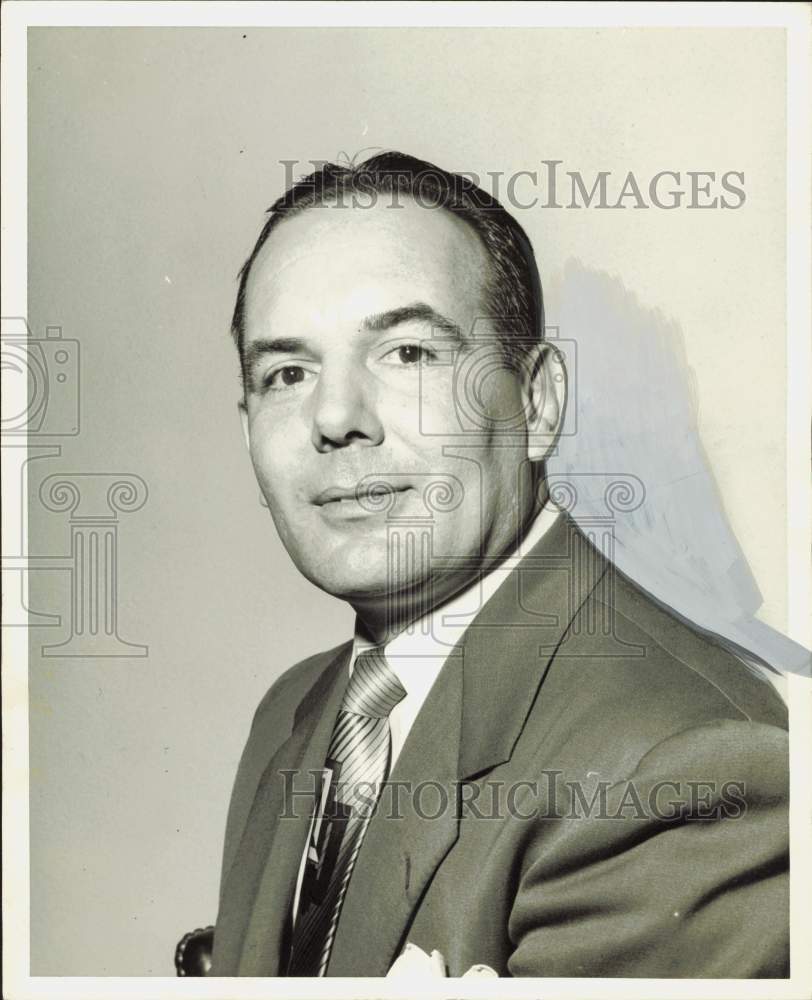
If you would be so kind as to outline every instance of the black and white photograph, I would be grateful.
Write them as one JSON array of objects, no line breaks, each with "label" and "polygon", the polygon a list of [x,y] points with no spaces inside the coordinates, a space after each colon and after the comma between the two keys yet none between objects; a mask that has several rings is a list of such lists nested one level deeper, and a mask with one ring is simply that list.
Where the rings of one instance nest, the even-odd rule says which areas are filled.
[{"label": "black and white photograph", "polygon": [[812,782],[810,407],[810,16],[807,4],[47,3],[10,0],[2,5],[3,199],[3,995],[13,1000],[60,997],[543,997],[806,998],[812,989]]}]

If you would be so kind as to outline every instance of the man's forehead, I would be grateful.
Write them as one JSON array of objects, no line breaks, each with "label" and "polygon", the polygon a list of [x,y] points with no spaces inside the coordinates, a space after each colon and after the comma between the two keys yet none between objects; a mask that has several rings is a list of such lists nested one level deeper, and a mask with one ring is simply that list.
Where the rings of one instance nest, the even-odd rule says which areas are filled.
[{"label": "man's forehead", "polygon": [[473,228],[444,209],[423,207],[403,197],[396,207],[383,195],[372,209],[332,204],[310,208],[280,223],[268,238],[253,264],[246,287],[249,309],[270,305],[299,284],[310,281],[314,295],[318,289],[331,291],[331,283],[345,292],[347,287],[372,282],[427,284],[478,301],[488,268],[487,252]]}]

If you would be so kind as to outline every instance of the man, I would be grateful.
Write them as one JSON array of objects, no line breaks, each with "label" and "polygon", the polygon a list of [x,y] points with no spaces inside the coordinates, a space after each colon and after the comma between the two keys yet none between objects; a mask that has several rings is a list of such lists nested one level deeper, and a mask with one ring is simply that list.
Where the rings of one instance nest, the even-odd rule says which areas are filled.
[{"label": "man", "polygon": [[788,966],[786,712],[775,691],[709,637],[684,624],[615,571],[599,550],[550,499],[543,471],[564,412],[566,379],[559,353],[545,340],[541,292],[533,251],[520,226],[490,197],[462,178],[402,154],[382,154],[356,167],[324,166],[277,201],[242,274],[233,324],[245,383],[240,412],[253,466],[280,537],[298,569],[316,586],[350,603],[358,615],[355,640],[297,664],[279,678],[258,708],[236,779],[227,826],[212,975],[383,976],[408,944],[440,953],[448,976],[482,962],[503,976],[787,976]]}]

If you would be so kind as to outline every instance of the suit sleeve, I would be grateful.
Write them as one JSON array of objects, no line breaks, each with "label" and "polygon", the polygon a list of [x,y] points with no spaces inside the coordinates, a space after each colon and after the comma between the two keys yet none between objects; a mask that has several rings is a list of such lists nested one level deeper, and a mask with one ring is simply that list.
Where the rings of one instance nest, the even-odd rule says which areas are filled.
[{"label": "suit sleeve", "polygon": [[510,975],[556,977],[585,976],[779,978],[789,975],[788,810],[787,733],[776,727],[744,721],[720,721],[692,728],[666,739],[644,755],[628,778],[608,785],[589,809],[559,809],[562,818],[538,820],[524,846],[520,879],[509,922],[509,932],[514,948],[508,964]]}]

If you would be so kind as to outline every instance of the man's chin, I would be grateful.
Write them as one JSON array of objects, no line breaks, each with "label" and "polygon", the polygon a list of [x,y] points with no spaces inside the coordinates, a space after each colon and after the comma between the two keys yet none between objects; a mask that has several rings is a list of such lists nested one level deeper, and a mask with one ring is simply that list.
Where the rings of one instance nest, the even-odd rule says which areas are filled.
[{"label": "man's chin", "polygon": [[372,578],[368,575],[361,577],[348,574],[328,575],[321,573],[311,575],[305,574],[311,583],[326,593],[352,604],[359,600],[384,598],[388,592],[388,584],[385,576]]},{"label": "man's chin", "polygon": [[388,564],[385,541],[378,544],[369,539],[356,546],[342,546],[336,551],[324,551],[321,558],[314,558],[312,551],[305,560],[293,559],[299,570],[314,585],[328,594],[351,603],[356,599],[385,597],[392,584]]},{"label": "man's chin", "polygon": [[439,581],[436,562],[432,564],[433,550],[423,539],[414,537],[412,532],[406,533],[399,545],[385,533],[372,532],[351,541],[318,534],[308,540],[308,544],[288,548],[289,552],[298,569],[306,579],[321,590],[357,608],[378,608],[389,604],[392,610],[405,604],[423,606],[428,581],[432,579],[441,592],[447,589],[448,581]]}]

